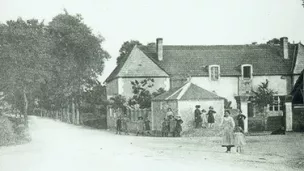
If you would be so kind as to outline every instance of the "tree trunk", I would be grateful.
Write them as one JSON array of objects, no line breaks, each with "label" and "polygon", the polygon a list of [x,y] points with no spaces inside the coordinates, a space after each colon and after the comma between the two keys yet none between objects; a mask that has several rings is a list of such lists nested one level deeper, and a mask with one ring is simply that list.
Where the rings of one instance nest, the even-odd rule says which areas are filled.
[{"label": "tree trunk", "polygon": [[28,118],[27,114],[28,110],[28,101],[25,88],[24,86],[23,90],[24,104],[24,112],[23,113],[25,121],[25,125],[28,126]]},{"label": "tree trunk", "polygon": [[76,104],[76,124],[79,125],[80,123],[80,119],[79,106],[80,105]]},{"label": "tree trunk", "polygon": [[72,123],[75,124],[76,124],[75,111],[75,101],[73,97],[71,102],[72,104]]}]

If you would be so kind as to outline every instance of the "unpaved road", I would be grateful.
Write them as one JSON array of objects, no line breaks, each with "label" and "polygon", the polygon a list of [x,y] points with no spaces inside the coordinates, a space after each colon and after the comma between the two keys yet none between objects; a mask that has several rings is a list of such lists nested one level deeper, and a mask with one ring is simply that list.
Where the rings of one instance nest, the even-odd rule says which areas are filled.
[{"label": "unpaved road", "polygon": [[[216,170],[227,171],[231,170],[235,171],[266,170],[302,170],[298,167],[292,167],[286,163],[290,160],[295,160],[294,156],[287,158],[290,154],[283,152],[286,156],[275,151],[271,154],[271,149],[260,149],[264,147],[254,143],[254,139],[250,140],[247,149],[245,153],[240,155],[234,152],[230,154],[226,154],[219,144],[219,138],[163,138],[147,137],[125,136],[116,135],[110,132],[85,128],[80,126],[76,126],[37,117],[30,117],[30,132],[33,140],[27,144],[0,148],[0,171],[103,171],[118,171],[127,170],[134,171],[138,170],[145,171],[156,171],[167,170],[165,171],[206,170],[211,171]],[[300,134],[300,141],[304,140]],[[301,148],[302,143],[298,143]],[[301,151],[298,155],[302,155]],[[252,140],[252,145],[249,144]]]}]

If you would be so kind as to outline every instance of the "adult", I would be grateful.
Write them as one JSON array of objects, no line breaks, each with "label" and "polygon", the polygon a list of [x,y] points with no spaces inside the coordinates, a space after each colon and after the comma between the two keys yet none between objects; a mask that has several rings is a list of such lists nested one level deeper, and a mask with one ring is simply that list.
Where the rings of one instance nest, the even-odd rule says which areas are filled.
[{"label": "adult", "polygon": [[168,108],[166,115],[167,118],[169,119],[173,117],[174,115],[174,114],[171,108]]},{"label": "adult", "polygon": [[145,126],[145,130],[147,134],[148,133],[150,135],[151,135],[150,131],[151,129],[150,125],[150,121],[147,117],[144,122]]},{"label": "adult", "polygon": [[202,114],[200,110],[200,105],[196,105],[195,108],[196,108],[194,112],[195,122],[195,128],[199,128],[203,125],[201,125],[202,121],[201,113]]},{"label": "adult", "polygon": [[182,129],[182,125],[183,121],[180,116],[177,116],[176,121],[176,126],[175,131],[176,129],[176,134],[174,134],[178,137],[182,136],[181,135]]},{"label": "adult", "polygon": [[162,123],[162,137],[168,137],[169,129],[169,120],[166,118],[165,117]]},{"label": "adult", "polygon": [[216,113],[211,105],[209,108],[208,114],[207,112],[208,120],[208,126],[209,128],[213,127],[213,125],[215,122],[215,117],[214,116]]},{"label": "adult", "polygon": [[242,114],[242,112],[240,109],[238,116],[237,114],[237,118],[238,126],[242,128],[243,131],[244,129],[244,121],[246,118],[246,116]]},{"label": "adult", "polygon": [[174,117],[173,115],[171,118],[170,116],[169,123],[169,132],[173,135],[171,136],[175,137],[176,130],[176,126],[177,122],[175,118]]},{"label": "adult", "polygon": [[230,112],[227,110],[226,109],[224,116],[220,125],[221,125],[223,132],[222,147],[226,147],[228,149],[225,151],[230,153],[231,152],[231,148],[234,147],[234,135],[233,131],[235,126],[235,123],[233,119],[230,115]]}]

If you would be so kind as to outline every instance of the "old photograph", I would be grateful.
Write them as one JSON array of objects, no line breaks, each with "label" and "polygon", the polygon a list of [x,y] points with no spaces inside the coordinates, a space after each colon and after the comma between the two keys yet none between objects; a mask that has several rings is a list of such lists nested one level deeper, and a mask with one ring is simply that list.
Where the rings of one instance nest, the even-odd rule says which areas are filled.
[{"label": "old photograph", "polygon": [[0,0],[0,171],[203,171],[304,171],[304,42],[304,0]]}]

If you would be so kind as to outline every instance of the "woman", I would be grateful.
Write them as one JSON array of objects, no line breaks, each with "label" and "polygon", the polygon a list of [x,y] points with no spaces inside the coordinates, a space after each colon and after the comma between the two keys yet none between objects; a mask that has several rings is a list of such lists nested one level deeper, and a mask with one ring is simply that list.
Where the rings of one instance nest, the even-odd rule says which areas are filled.
[{"label": "woman", "polygon": [[141,117],[138,117],[137,126],[137,132],[136,136],[139,136],[137,135],[142,134],[143,136],[144,132],[144,127],[145,125],[144,124],[143,117],[139,116]]},{"label": "woman", "polygon": [[233,119],[230,115],[230,113],[227,109],[222,120],[221,126],[223,130],[223,138],[222,147],[226,147],[227,149],[226,153],[231,152],[231,148],[234,147],[234,132],[233,132],[235,125],[235,123]]},{"label": "woman", "polygon": [[128,125],[129,119],[127,115],[124,115],[124,117],[122,121],[122,126],[124,131],[126,135],[129,135],[128,130]]},{"label": "woman", "polygon": [[208,126],[209,128],[213,127],[213,125],[215,121],[215,120],[214,116],[216,112],[214,111],[212,106],[210,106],[209,109],[208,114],[207,112],[208,118]]},{"label": "woman", "polygon": [[196,105],[195,108],[196,108],[194,112],[195,118],[195,128],[201,128],[202,124],[200,123],[202,123],[202,119],[201,114],[202,114],[200,110],[200,105]]},{"label": "woman", "polygon": [[174,116],[174,115],[171,108],[168,108],[168,110],[166,114],[166,117],[169,119]]},{"label": "woman", "polygon": [[246,118],[246,116],[242,114],[242,111],[240,110],[238,115],[237,116],[238,126],[242,128],[243,131],[244,129],[244,121]]}]

